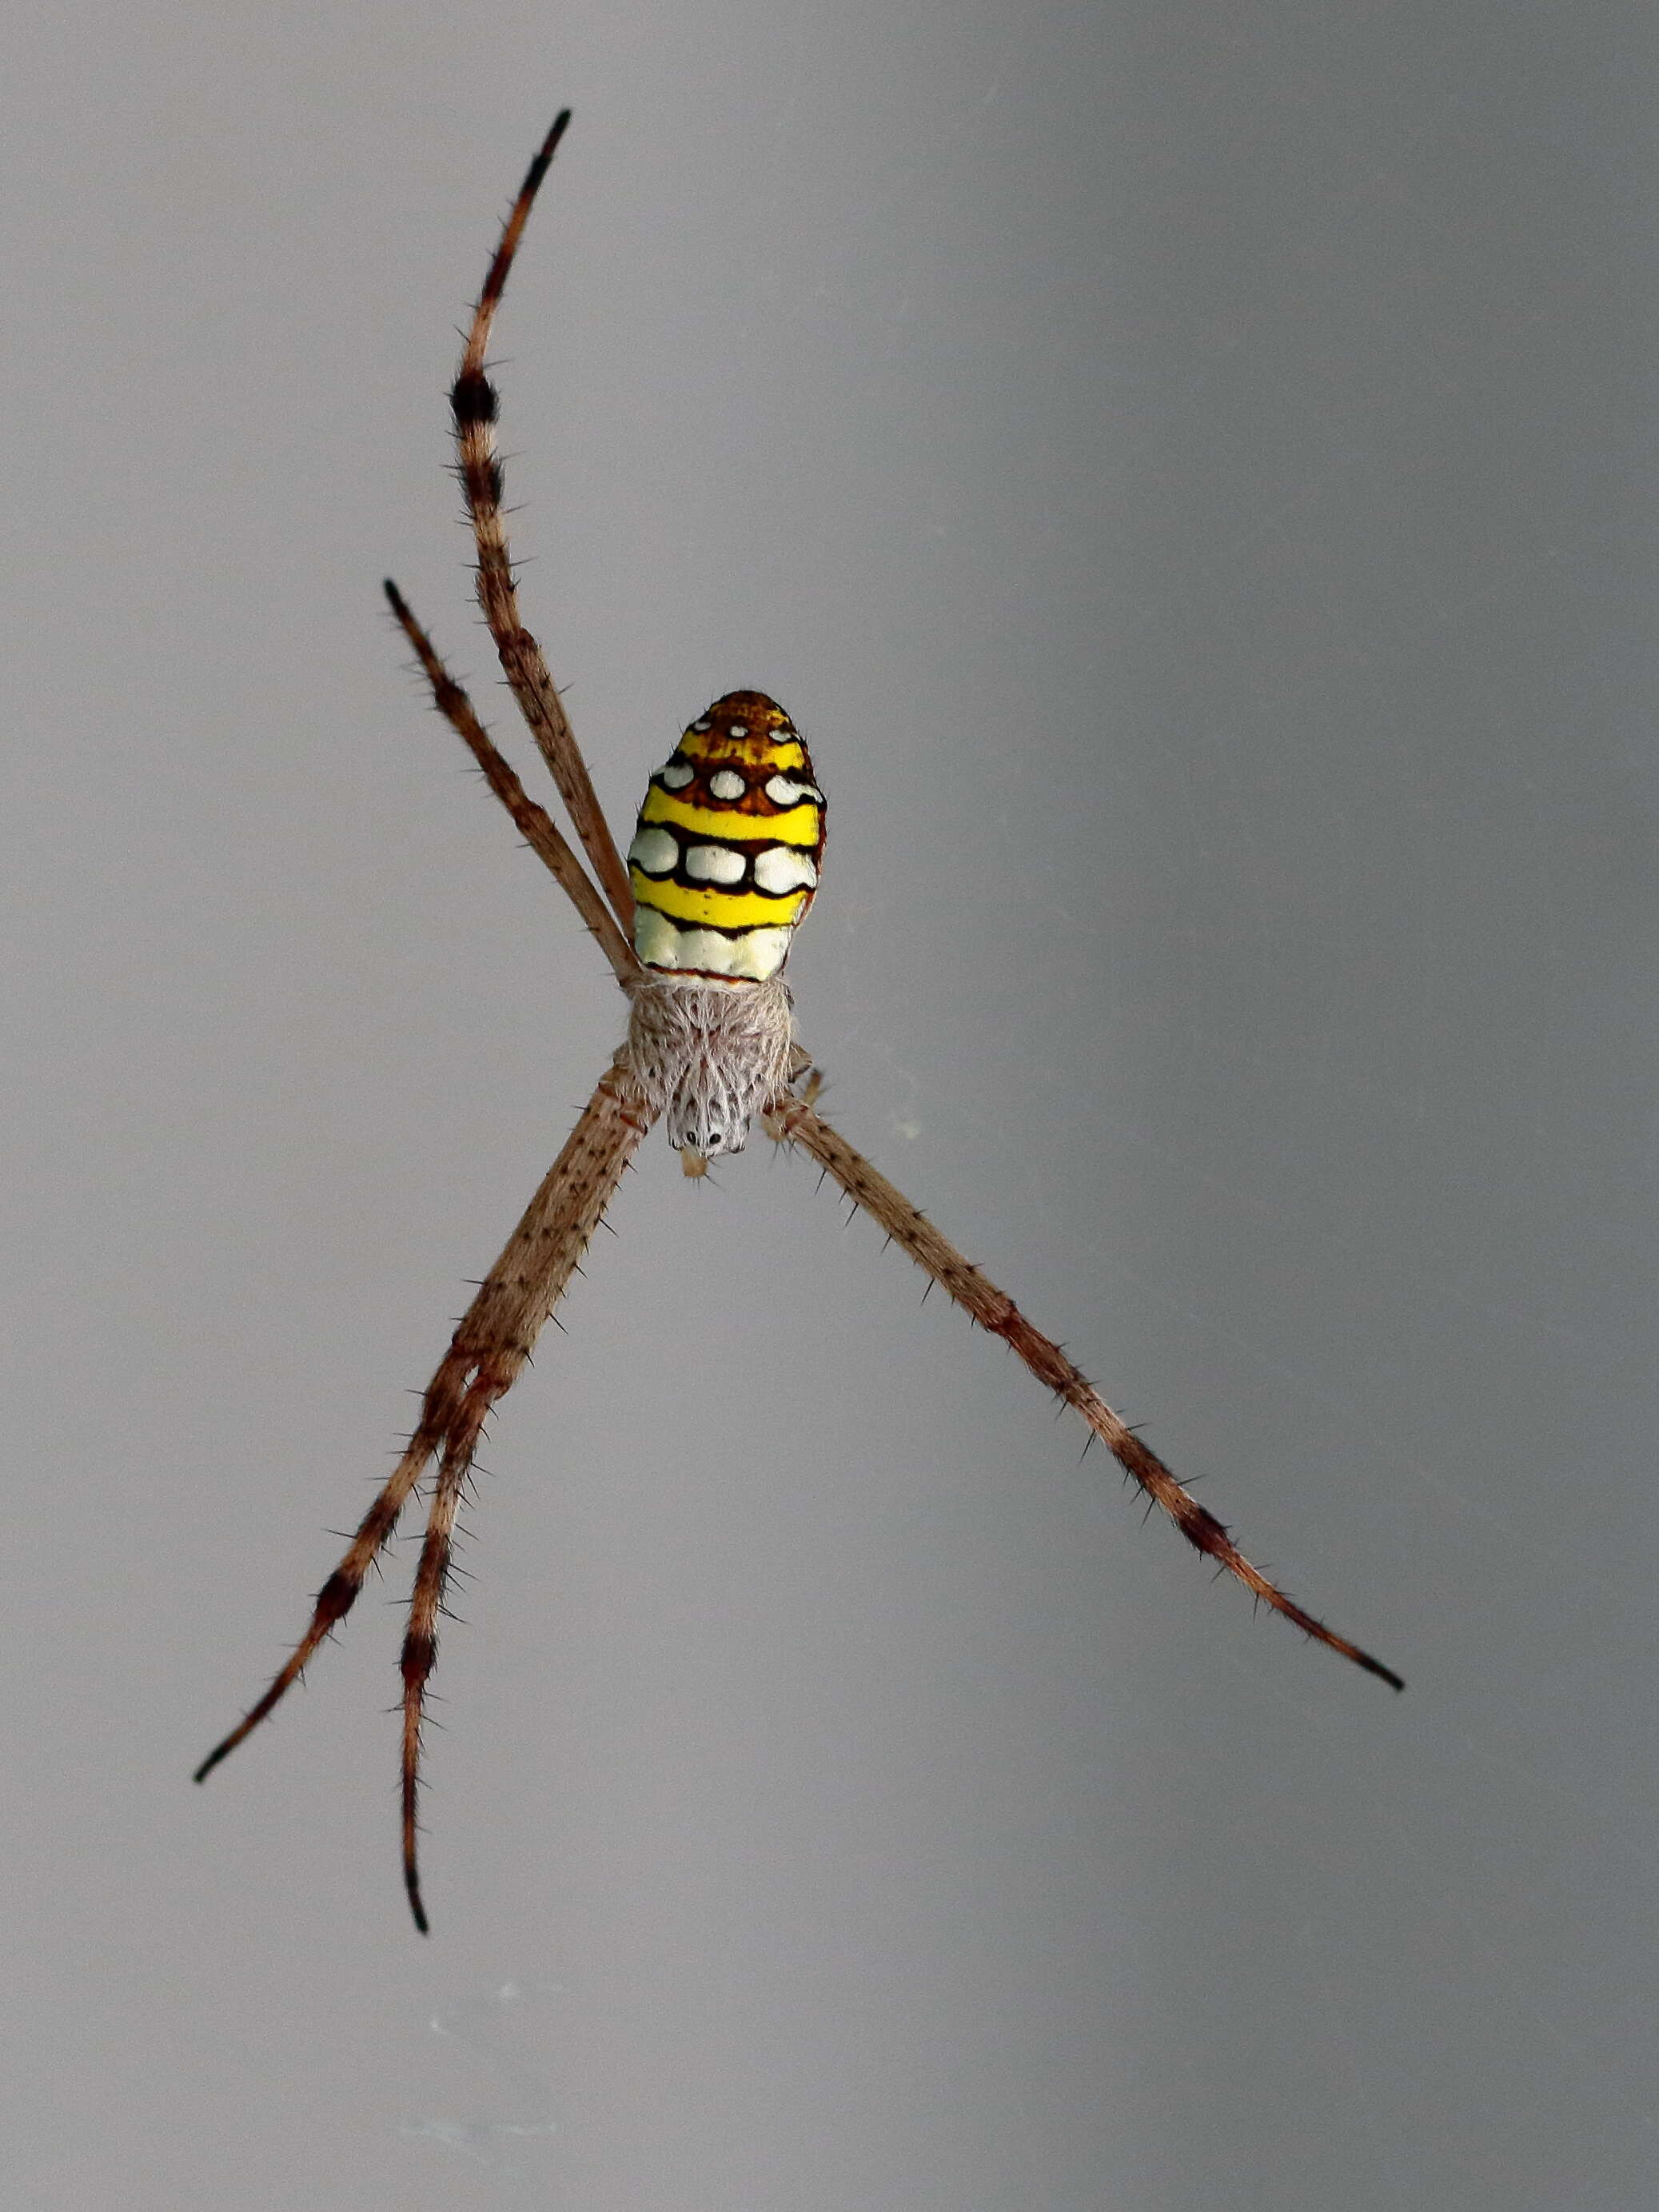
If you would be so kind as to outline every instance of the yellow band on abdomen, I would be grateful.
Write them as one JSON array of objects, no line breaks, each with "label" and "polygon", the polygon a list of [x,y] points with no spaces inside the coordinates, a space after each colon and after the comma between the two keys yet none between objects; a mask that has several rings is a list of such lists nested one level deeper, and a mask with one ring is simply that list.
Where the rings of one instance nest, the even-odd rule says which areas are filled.
[{"label": "yellow band on abdomen", "polygon": [[823,842],[823,808],[811,801],[767,816],[742,811],[735,807],[699,805],[688,802],[653,783],[649,788],[638,818],[641,824],[668,823],[702,836],[732,841],[745,836],[787,842],[813,853]]},{"label": "yellow band on abdomen", "polygon": [[758,893],[731,893],[714,889],[689,888],[672,881],[654,881],[634,866],[629,872],[636,903],[651,907],[678,923],[732,931],[761,926],[770,927],[793,927],[806,895],[772,898]]}]

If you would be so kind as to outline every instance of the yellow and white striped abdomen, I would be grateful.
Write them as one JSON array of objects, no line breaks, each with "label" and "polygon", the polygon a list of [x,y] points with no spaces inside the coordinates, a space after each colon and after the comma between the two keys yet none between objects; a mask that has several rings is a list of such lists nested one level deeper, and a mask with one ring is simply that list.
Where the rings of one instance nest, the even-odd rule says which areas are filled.
[{"label": "yellow and white striped abdomen", "polygon": [[783,968],[793,930],[806,913],[817,886],[825,836],[825,809],[805,746],[783,709],[759,692],[741,691],[725,696],[686,729],[673,755],[652,778],[628,857],[635,900],[634,947],[647,969],[717,982],[764,981]]}]

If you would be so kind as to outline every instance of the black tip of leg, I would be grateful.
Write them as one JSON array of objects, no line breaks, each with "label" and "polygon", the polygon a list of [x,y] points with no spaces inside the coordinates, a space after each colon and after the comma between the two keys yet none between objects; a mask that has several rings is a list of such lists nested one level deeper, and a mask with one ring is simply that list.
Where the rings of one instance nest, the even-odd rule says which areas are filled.
[{"label": "black tip of leg", "polygon": [[191,1779],[196,1784],[200,1785],[227,1756],[233,1745],[233,1741],[228,1739],[221,1742],[213,1748],[194,1771]]},{"label": "black tip of leg", "polygon": [[1358,1662],[1362,1668],[1382,1680],[1397,1692],[1403,1692],[1407,1686],[1403,1678],[1389,1668],[1366,1653],[1361,1652],[1358,1656]]},{"label": "black tip of leg", "polygon": [[416,1930],[424,1936],[429,1934],[429,1924],[422,1902],[417,1873],[411,1868],[405,1870],[404,1885],[412,1916]]},{"label": "black tip of leg", "polygon": [[560,142],[571,119],[571,109],[564,108],[557,114],[526,175],[523,190],[526,194],[534,194],[544,176]]}]

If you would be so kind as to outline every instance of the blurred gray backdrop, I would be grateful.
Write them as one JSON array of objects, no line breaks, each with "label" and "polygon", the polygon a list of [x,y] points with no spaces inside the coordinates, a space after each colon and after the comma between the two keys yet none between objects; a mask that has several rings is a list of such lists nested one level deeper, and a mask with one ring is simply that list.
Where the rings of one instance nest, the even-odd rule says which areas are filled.
[{"label": "blurred gray backdrop", "polygon": [[[38,2212],[1620,2212],[1659,2185],[1655,2087],[1653,15],[1621,5],[58,5],[9,33],[4,171],[7,1492],[3,1872],[15,2102],[0,2194]],[[565,1314],[501,1413],[438,1686],[426,1856],[434,1935],[411,1932],[395,1872],[393,1725],[408,1544],[309,1686],[204,1791],[191,1765],[260,1686],[355,1520],[463,1304],[562,1139],[619,1031],[598,955],[428,709],[383,615],[392,571],[527,773],[469,592],[441,398],[497,221],[555,107],[576,115],[499,325],[505,441],[529,616],[624,826],[674,733],[718,691],[776,692],[809,733],[832,805],[826,885],[792,969],[829,1112],[1071,1351],[1267,1565],[1410,1678],[1395,1698],[1279,1624],[1150,1526],[1103,1455],[812,1175],[759,1145],[687,1187],[654,1146]]]}]

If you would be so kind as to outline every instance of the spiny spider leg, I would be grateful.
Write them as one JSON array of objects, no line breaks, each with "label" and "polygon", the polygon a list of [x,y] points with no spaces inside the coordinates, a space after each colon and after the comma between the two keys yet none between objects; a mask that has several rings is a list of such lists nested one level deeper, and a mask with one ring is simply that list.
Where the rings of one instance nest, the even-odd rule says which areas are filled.
[{"label": "spiny spider leg", "polygon": [[387,578],[383,587],[393,613],[415,652],[431,687],[435,705],[468,746],[493,792],[503,804],[531,848],[540,857],[574,904],[584,924],[597,940],[625,989],[641,975],[641,963],[570,846],[544,809],[528,797],[518,775],[489,738],[463,688],[453,678],[392,580]]},{"label": "spiny spider leg", "polygon": [[1405,1683],[1394,1671],[1306,1612],[1243,1557],[1220,1522],[1199,1503],[1101,1397],[1057,1345],[1035,1329],[1010,1298],[957,1252],[922,1213],[817,1114],[811,1102],[817,1085],[810,1081],[805,1094],[784,1093],[772,1102],[765,1116],[768,1133],[805,1152],[982,1328],[1006,1340],[1036,1378],[1075,1409],[1144,1493],[1169,1516],[1187,1540],[1308,1635],[1400,1691]]},{"label": "spiny spider leg", "polygon": [[571,117],[568,108],[557,116],[530,167],[507,222],[481,291],[451,397],[460,477],[477,543],[477,592],[510,686],[562,794],[575,830],[625,937],[632,932],[633,899],[629,880],[539,647],[521,621],[501,509],[503,480],[494,436],[498,399],[483,367],[491,328],[533,201]]},{"label": "spiny spider leg", "polygon": [[425,1685],[434,1665],[455,1510],[489,1410],[516,1380],[573,1273],[653,1116],[620,1054],[605,1073],[570,1136],[455,1330],[451,1345],[424,1395],[416,1428],[393,1474],[365,1516],[341,1562],[320,1589],[306,1632],[267,1690],[195,1772],[199,1783],[270,1714],[335,1626],[349,1613],[378,1553],[389,1539],[417,1480],[435,1452],[441,1458],[401,1660],[404,1720],[402,1781],[404,1882],[417,1928],[427,1930],[416,1866],[416,1818]]},{"label": "spiny spider leg", "polygon": [[404,1691],[402,1763],[403,1850],[405,1886],[417,1928],[428,1929],[418,1881],[416,1824],[422,1721],[426,1682],[436,1657],[437,1624],[447,1577],[454,1514],[488,1412],[518,1377],[564,1291],[653,1116],[621,1053],[617,1054],[456,1332],[450,1357],[470,1378],[447,1433],[416,1583],[401,1662]]}]

